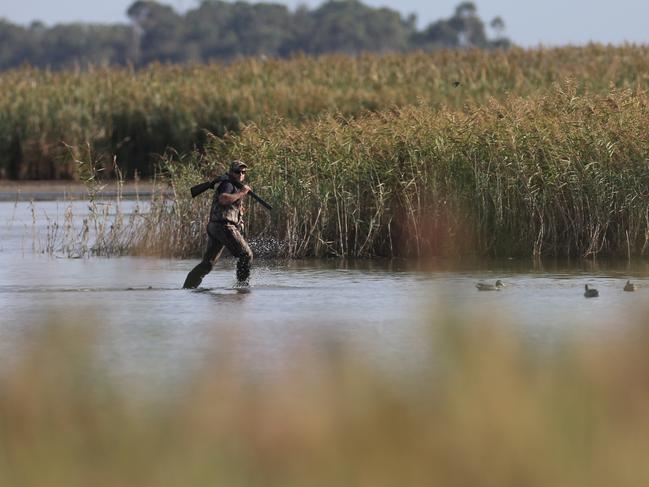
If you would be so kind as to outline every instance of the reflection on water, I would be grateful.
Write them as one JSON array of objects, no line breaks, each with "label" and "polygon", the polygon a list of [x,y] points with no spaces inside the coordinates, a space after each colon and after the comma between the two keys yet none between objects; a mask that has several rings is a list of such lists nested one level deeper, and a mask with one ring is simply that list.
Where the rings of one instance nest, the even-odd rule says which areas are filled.
[{"label": "reflection on water", "polygon": [[[0,203],[0,357],[11,357],[30,336],[30,331],[52,318],[99,325],[98,355],[117,373],[160,383],[183,376],[216,350],[215,340],[227,333],[236,335],[241,358],[249,368],[263,372],[299,365],[291,362],[291,354],[304,343],[317,341],[322,335],[350,346],[380,363],[399,368],[414,361],[423,344],[418,327],[432,319],[425,316],[445,310],[478,318],[477,323],[504,320],[518,324],[531,341],[549,343],[566,330],[579,329],[595,335],[614,332],[648,301],[649,287],[647,264],[568,262],[534,263],[530,261],[489,262],[466,259],[459,263],[436,262],[420,268],[398,261],[279,261],[257,262],[249,293],[234,289],[234,262],[228,258],[218,263],[198,290],[181,290],[182,282],[196,260],[169,260],[125,257],[119,258],[66,259],[33,254],[31,237],[43,229],[43,216],[62,215],[64,204],[38,203],[35,211],[26,203]],[[506,286],[502,291],[480,292],[475,288],[476,281],[502,279]],[[588,300],[583,297],[584,282],[599,288],[600,298]],[[621,291],[628,277],[640,286],[634,294]]]}]

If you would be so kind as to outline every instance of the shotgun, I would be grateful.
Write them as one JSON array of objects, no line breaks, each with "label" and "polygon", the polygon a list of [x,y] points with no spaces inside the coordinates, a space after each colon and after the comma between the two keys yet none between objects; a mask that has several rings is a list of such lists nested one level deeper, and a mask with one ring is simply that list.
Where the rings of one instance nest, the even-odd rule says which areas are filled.
[{"label": "shotgun", "polygon": [[[215,189],[216,184],[224,181],[228,181],[240,190],[243,186],[240,182],[229,179],[227,175],[225,175],[211,181],[205,182],[194,186],[190,188],[192,199],[198,196],[209,189]],[[248,194],[263,206],[269,210],[272,210],[272,206],[252,191],[249,191]]]}]

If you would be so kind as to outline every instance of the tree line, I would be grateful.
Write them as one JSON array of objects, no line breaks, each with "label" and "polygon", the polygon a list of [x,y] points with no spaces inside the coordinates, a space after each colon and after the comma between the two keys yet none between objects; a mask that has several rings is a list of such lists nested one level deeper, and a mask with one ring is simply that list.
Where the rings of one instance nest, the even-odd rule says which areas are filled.
[{"label": "tree line", "polygon": [[27,64],[37,67],[59,69],[90,65],[132,65],[139,67],[155,62],[181,63],[231,59],[246,56],[286,57],[300,52],[315,55],[332,52],[339,52],[354,55],[364,52],[403,52],[411,50],[430,51],[445,48],[507,48],[511,42],[504,35],[505,24],[501,17],[496,17],[487,24],[479,17],[475,4],[467,1],[460,3],[450,17],[433,22],[422,29],[418,29],[416,15],[403,16],[390,8],[372,8],[357,0],[329,0],[314,9],[302,6],[292,11],[284,5],[272,3],[227,2],[222,0],[203,0],[197,7],[182,14],[167,5],[149,0],[138,0],[127,9],[130,22],[123,24],[89,24],[79,23],[59,24],[49,27],[38,21],[24,27],[0,19],[0,70]]}]

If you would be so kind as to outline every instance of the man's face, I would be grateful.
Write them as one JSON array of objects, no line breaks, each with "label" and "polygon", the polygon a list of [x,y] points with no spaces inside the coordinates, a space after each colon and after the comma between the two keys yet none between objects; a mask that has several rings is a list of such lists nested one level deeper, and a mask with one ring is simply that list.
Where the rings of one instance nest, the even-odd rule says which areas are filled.
[{"label": "man's face", "polygon": [[240,168],[231,172],[232,175],[235,180],[239,182],[243,182],[245,179],[246,172],[246,168]]}]

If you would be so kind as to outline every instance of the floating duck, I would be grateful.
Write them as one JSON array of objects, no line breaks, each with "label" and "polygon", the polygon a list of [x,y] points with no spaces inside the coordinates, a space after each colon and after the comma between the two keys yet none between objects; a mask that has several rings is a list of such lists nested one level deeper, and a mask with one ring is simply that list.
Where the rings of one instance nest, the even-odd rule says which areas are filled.
[{"label": "floating duck", "polygon": [[598,290],[593,288],[589,288],[589,284],[585,284],[585,291],[584,296],[587,298],[597,297],[600,295],[599,294]]},{"label": "floating duck", "polygon": [[627,282],[624,287],[624,291],[632,292],[635,291],[635,284],[631,283],[630,280],[627,280]]},{"label": "floating duck", "polygon": [[480,282],[476,284],[476,288],[481,291],[497,291],[504,287],[504,284],[499,280],[498,280],[493,284]]}]

